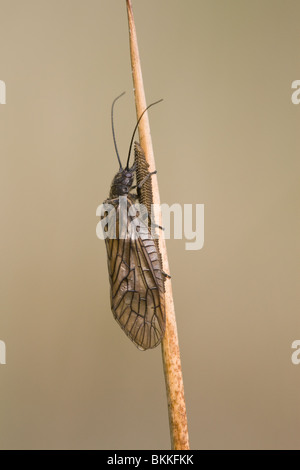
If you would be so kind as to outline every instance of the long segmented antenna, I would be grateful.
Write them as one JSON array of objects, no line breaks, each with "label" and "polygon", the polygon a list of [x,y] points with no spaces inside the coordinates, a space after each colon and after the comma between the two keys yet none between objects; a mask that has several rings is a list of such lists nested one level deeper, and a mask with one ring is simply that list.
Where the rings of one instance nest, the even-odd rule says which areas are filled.
[{"label": "long segmented antenna", "polygon": [[123,93],[119,95],[119,96],[115,98],[112,104],[111,111],[111,117],[112,131],[114,144],[118,160],[120,166],[120,170],[124,169],[122,167],[122,166],[120,158],[117,147],[115,135],[114,126],[113,116],[114,106],[115,102],[126,93],[124,91]]},{"label": "long segmented antenna", "polygon": [[152,103],[148,106],[146,108],[142,113],[138,120],[136,125],[134,129],[130,144],[128,155],[127,163],[126,168],[128,171],[129,167],[129,163],[132,147],[135,134],[139,124],[145,112],[151,107],[163,101],[163,99],[161,99],[157,101],[153,103]]}]

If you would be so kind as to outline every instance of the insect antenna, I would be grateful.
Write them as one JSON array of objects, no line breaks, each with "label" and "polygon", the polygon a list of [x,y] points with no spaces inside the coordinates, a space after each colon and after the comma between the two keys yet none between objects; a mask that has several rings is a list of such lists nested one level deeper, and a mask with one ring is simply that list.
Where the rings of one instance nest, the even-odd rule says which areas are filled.
[{"label": "insect antenna", "polygon": [[113,114],[114,110],[114,105],[117,100],[125,94],[125,92],[121,93],[119,96],[115,98],[112,104],[111,111],[111,117],[112,131],[114,144],[116,152],[116,153],[120,167],[120,170],[124,169],[122,167],[122,166],[120,158],[117,147],[115,135],[114,126]]},{"label": "insect antenna", "polygon": [[145,112],[151,107],[163,101],[163,99],[161,99],[157,101],[153,103],[152,103],[148,106],[146,108],[142,113],[138,120],[136,125],[134,129],[130,144],[129,149],[127,162],[126,169],[127,171],[129,168],[129,163],[131,152],[135,134],[139,124]]}]

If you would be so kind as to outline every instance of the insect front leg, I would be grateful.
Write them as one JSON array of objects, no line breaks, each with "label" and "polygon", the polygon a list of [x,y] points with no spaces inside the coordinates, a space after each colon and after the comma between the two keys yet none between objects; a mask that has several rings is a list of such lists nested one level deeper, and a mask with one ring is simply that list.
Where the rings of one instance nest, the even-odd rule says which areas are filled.
[{"label": "insect front leg", "polygon": [[149,173],[148,173],[138,185],[135,185],[131,187],[130,191],[131,191],[137,188],[139,189],[143,188],[142,187],[149,178],[151,176],[155,174],[157,174],[157,170],[154,171]]},{"label": "insect front leg", "polygon": [[135,186],[139,188],[140,190],[142,187],[149,178],[150,177],[155,174],[157,174],[157,170],[156,170],[152,172],[149,172],[138,185]]},{"label": "insect front leg", "polygon": [[166,278],[171,279],[171,276],[162,270],[161,271],[162,275]]}]

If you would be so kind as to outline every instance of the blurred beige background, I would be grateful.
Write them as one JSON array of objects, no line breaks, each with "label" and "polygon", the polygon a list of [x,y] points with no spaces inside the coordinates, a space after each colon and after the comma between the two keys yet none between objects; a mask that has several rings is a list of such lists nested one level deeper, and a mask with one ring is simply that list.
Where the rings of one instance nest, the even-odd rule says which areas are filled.
[{"label": "blurred beige background", "polygon": [[[151,111],[150,118],[162,202],[205,203],[205,247],[200,251],[185,251],[185,241],[169,240],[168,246],[182,357],[191,444],[193,449],[299,449],[300,391],[300,366],[291,364],[292,342],[300,338],[299,297],[299,199],[300,107],[291,103],[291,82],[300,78],[299,25],[300,5],[299,0],[217,0],[213,1],[137,0],[133,2],[148,103],[163,97],[164,102]],[[0,0],[0,79],[7,83],[7,105],[0,105],[0,130],[1,252],[0,339],[7,343],[7,366],[0,365],[0,449],[169,449],[168,422],[160,348],[146,353],[139,352],[119,329],[110,310],[105,246],[96,236],[96,208],[107,196],[117,165],[110,129],[110,108],[113,98],[126,89],[127,95],[117,104],[116,129],[120,154],[125,159],[135,119],[128,42],[125,1],[75,0]]]}]

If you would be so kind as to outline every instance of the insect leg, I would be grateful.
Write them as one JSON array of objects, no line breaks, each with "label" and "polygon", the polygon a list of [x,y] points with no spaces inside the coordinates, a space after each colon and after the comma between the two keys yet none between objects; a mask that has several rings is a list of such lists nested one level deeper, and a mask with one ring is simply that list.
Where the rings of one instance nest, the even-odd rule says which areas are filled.
[{"label": "insect leg", "polygon": [[149,178],[151,176],[158,173],[157,172],[155,169],[155,171],[148,173],[137,186],[140,189]]},{"label": "insect leg", "polygon": [[163,276],[169,279],[171,279],[171,276],[170,275],[166,273],[162,270],[161,272]]}]

